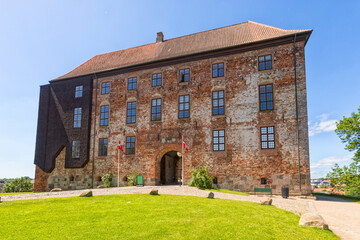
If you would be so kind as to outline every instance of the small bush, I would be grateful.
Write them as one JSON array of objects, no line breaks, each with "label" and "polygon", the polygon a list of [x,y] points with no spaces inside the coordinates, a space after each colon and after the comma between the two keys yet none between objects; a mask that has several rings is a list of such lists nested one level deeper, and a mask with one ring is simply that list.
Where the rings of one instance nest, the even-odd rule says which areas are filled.
[{"label": "small bush", "polygon": [[159,195],[158,190],[154,188],[152,189],[151,190],[149,194],[152,195]]},{"label": "small bush", "polygon": [[17,192],[32,192],[33,186],[30,179],[28,178],[23,177],[19,178],[16,178],[6,183],[5,184],[3,187],[3,191],[4,193]]},{"label": "small bush", "polygon": [[141,174],[138,172],[133,171],[127,178],[128,182],[129,182],[129,186],[136,186],[137,184],[137,176]]},{"label": "small bush", "polygon": [[113,176],[113,174],[111,173],[107,173],[109,174],[105,174],[102,178],[103,184],[105,188],[109,188],[111,187],[111,183]]},{"label": "small bush", "polygon": [[198,166],[198,168],[196,169],[191,170],[191,180],[189,184],[191,186],[198,187],[196,188],[203,189],[213,189],[213,183],[212,181],[213,179],[214,178],[210,177],[208,170],[206,166]]}]

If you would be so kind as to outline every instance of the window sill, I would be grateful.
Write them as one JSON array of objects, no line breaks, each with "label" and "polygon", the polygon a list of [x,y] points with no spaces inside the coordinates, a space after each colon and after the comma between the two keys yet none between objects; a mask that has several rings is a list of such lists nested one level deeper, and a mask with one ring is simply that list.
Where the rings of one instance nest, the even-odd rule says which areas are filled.
[{"label": "window sill", "polygon": [[181,85],[188,85],[190,81],[186,81],[188,82],[178,82],[180,86]]},{"label": "window sill", "polygon": [[224,114],[220,115],[212,115],[212,119],[217,119],[222,118],[226,119],[226,115]]},{"label": "window sill", "polygon": [[271,70],[273,70],[273,68],[269,68],[271,69],[258,70],[258,72],[263,72]]}]

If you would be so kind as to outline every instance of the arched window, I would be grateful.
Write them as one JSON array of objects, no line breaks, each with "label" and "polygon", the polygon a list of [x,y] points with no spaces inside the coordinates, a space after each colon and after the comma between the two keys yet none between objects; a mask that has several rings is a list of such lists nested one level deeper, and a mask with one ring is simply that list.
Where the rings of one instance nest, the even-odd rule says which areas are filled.
[{"label": "arched window", "polygon": [[102,180],[101,176],[98,176],[94,179],[99,182]]},{"label": "arched window", "polygon": [[72,174],[69,178],[71,183],[72,182],[74,181],[74,176]]},{"label": "arched window", "polygon": [[261,178],[261,184],[267,184],[267,179],[265,178]]}]

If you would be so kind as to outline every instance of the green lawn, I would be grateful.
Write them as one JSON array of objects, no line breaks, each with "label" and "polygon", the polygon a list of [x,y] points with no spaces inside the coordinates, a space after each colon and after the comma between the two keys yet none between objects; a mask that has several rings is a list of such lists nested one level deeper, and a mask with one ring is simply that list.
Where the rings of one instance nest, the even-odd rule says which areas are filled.
[{"label": "green lawn", "polygon": [[30,194],[34,192],[16,192],[14,193],[0,193],[0,196],[13,195],[26,194]]},{"label": "green lawn", "polygon": [[339,239],[331,231],[314,228],[299,226],[299,216],[272,206],[265,206],[255,203],[237,201],[221,199],[211,199],[185,196],[165,195],[156,196],[146,195],[110,195],[87,198],[76,197],[6,202],[0,203],[0,235],[2,240],[7,239],[287,239]]},{"label": "green lawn", "polygon": [[241,192],[235,191],[224,189],[216,188],[218,189],[206,189],[207,191],[218,192],[227,193],[239,195],[249,196],[249,194]]}]

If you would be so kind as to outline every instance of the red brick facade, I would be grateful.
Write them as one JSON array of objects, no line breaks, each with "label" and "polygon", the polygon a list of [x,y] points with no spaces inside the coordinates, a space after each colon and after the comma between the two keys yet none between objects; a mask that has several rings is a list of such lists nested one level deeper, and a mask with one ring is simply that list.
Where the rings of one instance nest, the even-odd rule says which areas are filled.
[{"label": "red brick facade", "polygon": [[[306,40],[296,41],[296,68],[298,119],[296,113],[295,77],[294,70],[294,43],[279,43],[252,50],[188,61],[121,73],[110,74],[103,76],[94,77],[93,82],[91,130],[89,160],[83,168],[65,168],[65,152],[60,153],[56,160],[55,168],[48,174],[37,167],[36,172],[35,189],[41,191],[56,187],[66,189],[89,188],[94,177],[94,187],[101,184],[99,178],[110,171],[117,177],[117,147],[119,140],[126,149],[126,137],[135,136],[135,155],[120,155],[120,186],[127,185],[125,177],[134,172],[139,172],[144,178],[144,185],[154,185],[161,184],[161,175],[166,167],[170,168],[172,163],[162,162],[163,156],[170,151],[181,152],[181,137],[183,136],[190,152],[184,155],[184,179],[186,184],[190,179],[190,170],[199,165],[207,165],[211,175],[216,177],[219,187],[248,192],[252,192],[255,187],[271,187],[274,193],[280,193],[282,186],[290,187],[290,194],[299,194],[299,169],[301,177],[302,194],[310,194],[310,181],[307,110],[304,49]],[[273,110],[260,111],[259,86],[272,84],[273,89]],[[275,137],[275,149],[261,149],[260,127],[274,127]],[[213,116],[212,111],[212,92],[224,90],[225,114]],[[213,130],[225,130],[225,151],[213,151]],[[190,95],[190,117],[179,119],[179,98],[183,95]],[[151,121],[151,99],[162,99],[161,121]],[[136,123],[126,124],[127,102],[136,102]],[[272,69],[259,71],[258,56],[272,55]],[[100,126],[100,107],[109,104],[109,126]],[[224,63],[224,76],[212,78],[212,66],[216,63]],[[108,138],[108,149],[107,156],[99,156],[99,138]],[[179,70],[186,68],[190,69],[190,80],[186,82],[179,82]],[[152,86],[152,75],[156,73],[162,73],[162,86]],[[137,90],[127,90],[127,80],[132,77],[137,77]],[[105,82],[110,82],[110,94],[101,94],[101,84]],[[181,161],[174,161],[176,172],[173,178],[179,178]],[[261,184],[261,178],[266,178],[267,184]],[[93,173],[93,156],[95,160]],[[116,186],[116,178],[112,182]]]}]

